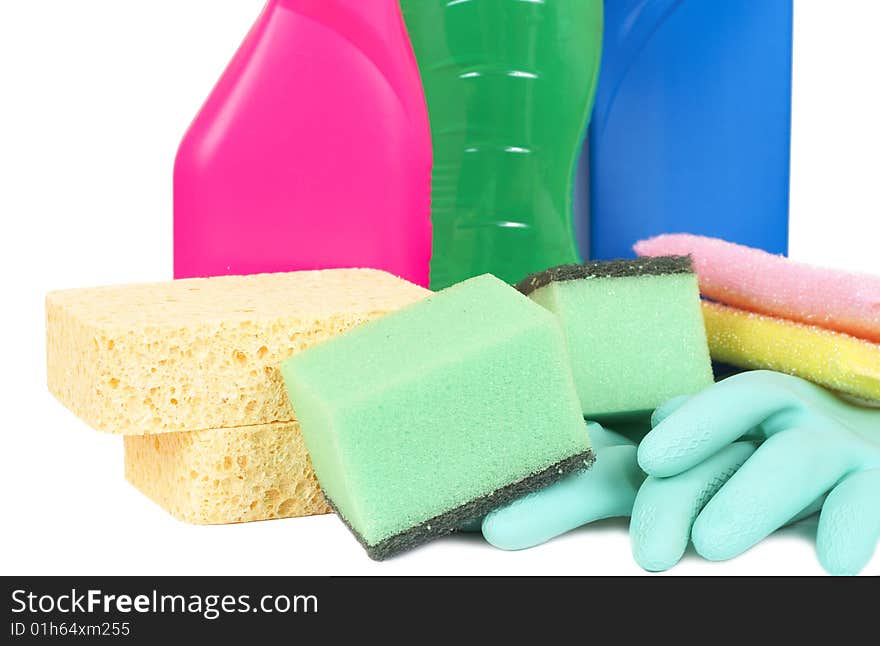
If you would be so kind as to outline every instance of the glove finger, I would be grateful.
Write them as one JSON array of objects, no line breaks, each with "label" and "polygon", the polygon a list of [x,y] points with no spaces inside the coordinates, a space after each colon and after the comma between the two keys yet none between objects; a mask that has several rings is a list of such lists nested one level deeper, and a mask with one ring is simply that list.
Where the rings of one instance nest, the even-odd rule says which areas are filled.
[{"label": "glove finger", "polygon": [[[650,424],[652,430],[668,417],[679,409],[686,402],[693,396],[691,395],[684,395],[672,399],[663,404],[655,410],[651,417]],[[764,437],[759,428],[753,428],[742,435],[740,439],[751,442],[759,443],[763,441]],[[645,432],[639,440],[644,439]],[[821,507],[814,510],[817,512]]]},{"label": "glove finger", "polygon": [[691,398],[691,395],[683,395],[674,398],[664,403],[654,411],[651,417],[651,427],[653,428],[657,426],[668,417],[682,406],[686,402]]},{"label": "glove finger", "polygon": [[847,472],[850,462],[849,457],[838,449],[821,434],[805,429],[791,429],[770,437],[708,503],[695,522],[692,534],[693,543],[698,553],[709,560],[725,560],[737,556],[788,522],[815,500],[826,492]]},{"label": "glove finger", "polygon": [[669,477],[690,469],[760,425],[777,413],[799,405],[796,395],[786,387],[788,376],[764,371],[757,371],[738,374],[714,385],[690,398],[658,424],[640,443],[638,455],[639,463],[648,476]]},{"label": "glove finger", "polygon": [[487,515],[483,522],[482,529],[485,539],[494,546],[506,550],[519,550],[535,546],[583,525],[600,519],[630,515],[635,494],[645,477],[636,464],[636,446],[630,445],[613,447],[602,450],[592,469],[568,477],[542,490],[529,495]]},{"label": "glove finger", "polygon": [[855,575],[863,569],[871,559],[880,536],[880,468],[850,475],[834,488],[829,495],[821,512],[817,536],[817,549],[821,565],[830,573],[836,575]]},{"label": "glove finger", "polygon": [[738,442],[727,447],[697,466],[677,476],[664,479],[649,477],[638,492],[633,509],[630,533],[634,558],[641,567],[649,571],[663,571],[672,567],[680,561],[688,545],[694,520],[707,502],[755,451],[755,445],[745,442]]}]

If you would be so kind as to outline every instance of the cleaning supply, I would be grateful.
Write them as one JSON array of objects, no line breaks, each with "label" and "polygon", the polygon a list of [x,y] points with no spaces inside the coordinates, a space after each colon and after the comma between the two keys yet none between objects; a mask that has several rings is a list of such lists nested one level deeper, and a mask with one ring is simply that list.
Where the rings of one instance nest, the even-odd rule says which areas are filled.
[{"label": "cleaning supply", "polygon": [[382,559],[447,533],[528,492],[589,466],[593,459],[559,327],[551,315],[493,276],[485,275],[464,282],[406,308],[294,356],[283,364],[282,372],[321,486],[332,506],[374,559]]},{"label": "cleaning supply", "polygon": [[571,201],[573,170],[591,109],[601,50],[602,0],[556,0],[552,2],[512,2],[508,0],[400,0],[423,79],[432,128],[434,155],[432,193],[433,255],[431,263],[431,288],[441,289],[486,271],[512,283],[533,271],[578,259],[572,226]]},{"label": "cleaning supply", "polygon": [[634,557],[640,565],[650,570],[666,570],[680,560],[690,540],[692,525],[702,506],[755,450],[754,443],[740,442],[726,448],[705,462],[675,477],[663,479],[651,478],[647,480],[637,461],[637,442],[649,429],[634,428],[622,434],[588,422],[590,437],[597,455],[596,463],[590,471],[574,474],[544,489],[532,493],[486,516],[482,524],[483,535],[492,546],[508,550],[518,550],[533,547],[579,527],[607,518],[633,516],[632,530]]},{"label": "cleaning supply", "polygon": [[[649,571],[656,572],[668,570],[680,561],[690,543],[693,525],[703,508],[754,452],[762,439],[759,432],[752,431],[693,467],[675,476],[665,478],[651,476],[646,478],[639,490],[633,505],[630,532],[634,558],[641,567]],[[655,427],[681,407],[690,398],[685,396],[671,400],[654,411],[650,424]],[[821,508],[822,500],[817,500],[789,520],[790,525],[817,513]]]},{"label": "cleaning supply", "polygon": [[270,0],[186,134],[178,152],[174,172],[174,261],[176,278],[344,267],[370,267],[385,270],[427,287],[430,253],[430,187],[431,153],[430,128],[418,70],[396,0]]},{"label": "cleaning supply", "polygon": [[660,235],[637,243],[634,249],[642,257],[674,254],[691,255],[699,278],[701,292],[711,299],[740,308],[831,329],[880,344],[880,277],[813,266],[722,240],[686,234]]},{"label": "cleaning supply", "polygon": [[47,368],[49,389],[61,402],[96,429],[109,433],[138,434],[223,428],[292,421],[295,417],[286,397],[278,365],[292,354],[362,323],[424,298],[429,291],[381,271],[366,269],[341,269],[318,271],[192,279],[149,284],[76,289],[50,293],[46,299],[47,325]]},{"label": "cleaning supply", "polygon": [[430,292],[379,270],[340,269],[320,271],[182,280],[164,283],[71,290],[51,293],[47,298],[47,365],[50,390],[66,405],[98,430],[125,435],[125,474],[130,483],[181,521],[202,524],[236,523],[330,512],[320,491],[296,420],[286,397],[278,364],[295,352],[427,296]]},{"label": "cleaning supply", "polygon": [[710,350],[713,359],[738,367],[750,369],[769,369],[799,376],[837,391],[860,398],[880,402],[880,345],[815,326],[805,325],[784,319],[760,315],[716,303],[704,302],[703,309]]},{"label": "cleaning supply", "polygon": [[584,416],[591,420],[633,416],[647,416],[659,405],[674,396],[692,394],[712,384],[713,378],[695,273],[687,256],[601,262],[557,267],[528,277],[519,283],[518,288],[557,317],[563,329]]},{"label": "cleaning supply", "polygon": [[693,397],[665,417],[641,442],[638,452],[639,465],[652,477],[669,478],[685,473],[749,433],[758,433],[764,442],[706,504],[695,521],[691,538],[698,553],[712,561],[734,558],[795,517],[800,512],[830,492],[823,503],[818,528],[818,550],[821,564],[833,574],[855,574],[869,562],[880,535],[880,422],[880,410],[860,407],[800,378],[768,371],[757,371],[738,374]]},{"label": "cleaning supply", "polygon": [[694,523],[705,505],[721,488],[744,462],[754,453],[756,446],[751,442],[736,442],[688,470],[669,478],[647,478],[639,490],[631,510],[630,534],[634,559],[644,570],[658,572],[670,569],[682,559],[690,542]]},{"label": "cleaning supply", "polygon": [[793,0],[605,0],[605,39],[594,113],[578,179],[584,198],[576,210],[583,247],[592,259],[609,259],[632,256],[631,245],[637,240],[668,231],[688,231],[725,238],[776,253],[787,252],[789,192]]},{"label": "cleaning supply", "polygon": [[319,487],[297,421],[292,421],[237,428],[124,436],[126,479],[141,492],[179,520],[196,524],[228,524],[331,513]]}]

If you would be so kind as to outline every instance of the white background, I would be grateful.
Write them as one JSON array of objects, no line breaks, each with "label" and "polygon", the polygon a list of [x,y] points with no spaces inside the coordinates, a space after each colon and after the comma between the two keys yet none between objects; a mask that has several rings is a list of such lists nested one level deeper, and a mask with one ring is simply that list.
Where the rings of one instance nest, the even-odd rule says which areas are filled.
[{"label": "white background", "polygon": [[[1,574],[546,574],[641,574],[630,555],[625,523],[616,520],[585,528],[537,549],[519,553],[496,552],[475,536],[447,539],[383,564],[372,563],[334,516],[221,527],[194,527],[178,522],[124,482],[121,439],[92,431],[48,395],[45,386],[43,297],[50,289],[171,278],[172,162],[180,137],[262,6],[262,0],[4,0],[0,5],[0,231],[3,290],[2,325],[2,535]],[[796,0],[795,76],[791,251],[794,258],[880,274],[880,95],[878,91],[880,2],[869,0]],[[670,574],[819,574],[812,538],[816,524],[809,522],[776,535],[734,561],[713,565],[691,554]],[[866,571],[880,575],[880,555]]]}]

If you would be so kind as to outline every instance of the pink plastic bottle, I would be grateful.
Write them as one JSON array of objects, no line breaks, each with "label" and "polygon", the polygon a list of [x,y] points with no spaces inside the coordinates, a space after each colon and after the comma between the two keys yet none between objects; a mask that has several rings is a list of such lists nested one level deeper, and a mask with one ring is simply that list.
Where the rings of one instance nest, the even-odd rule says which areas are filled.
[{"label": "pink plastic bottle", "polygon": [[177,155],[174,179],[174,259],[175,278],[343,267],[369,267],[382,269],[427,286],[431,244],[430,211],[431,137],[426,105],[418,70],[397,0],[270,0],[186,134]]}]

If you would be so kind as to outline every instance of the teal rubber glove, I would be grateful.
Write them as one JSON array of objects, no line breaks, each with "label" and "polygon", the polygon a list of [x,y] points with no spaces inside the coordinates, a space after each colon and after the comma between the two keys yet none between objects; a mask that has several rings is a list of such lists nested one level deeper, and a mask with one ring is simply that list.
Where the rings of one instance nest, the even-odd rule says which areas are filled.
[{"label": "teal rubber glove", "polygon": [[589,423],[589,432],[598,457],[592,469],[572,476],[489,514],[482,523],[483,535],[490,544],[503,549],[518,550],[535,546],[576,528],[604,518],[630,516],[637,495],[646,511],[649,507],[655,512],[653,517],[643,514],[646,532],[639,544],[642,549],[637,557],[643,565],[671,567],[682,557],[690,539],[692,523],[696,515],[693,511],[705,497],[716,491],[727,477],[754,452],[754,444],[744,443],[732,448],[717,459],[706,463],[678,477],[642,485],[646,474],[638,467],[636,442],[646,430],[628,430],[626,436]]},{"label": "teal rubber glove", "polygon": [[[767,371],[754,371],[733,376],[684,401],[673,401],[655,414],[656,425],[638,447],[638,462],[649,476],[641,491],[662,486],[701,469],[751,445],[751,455],[699,499],[691,512],[696,515],[691,536],[697,553],[710,560],[725,560],[741,554],[775,530],[821,506],[816,548],[823,567],[832,574],[856,574],[870,561],[880,534],[880,410],[854,405],[803,379]],[[665,530],[661,524],[672,520],[658,518],[657,501],[642,501],[642,491],[634,506],[631,533],[637,559],[662,570],[669,562],[643,555]],[[764,442],[755,450],[753,443],[737,441],[753,436]]]}]

